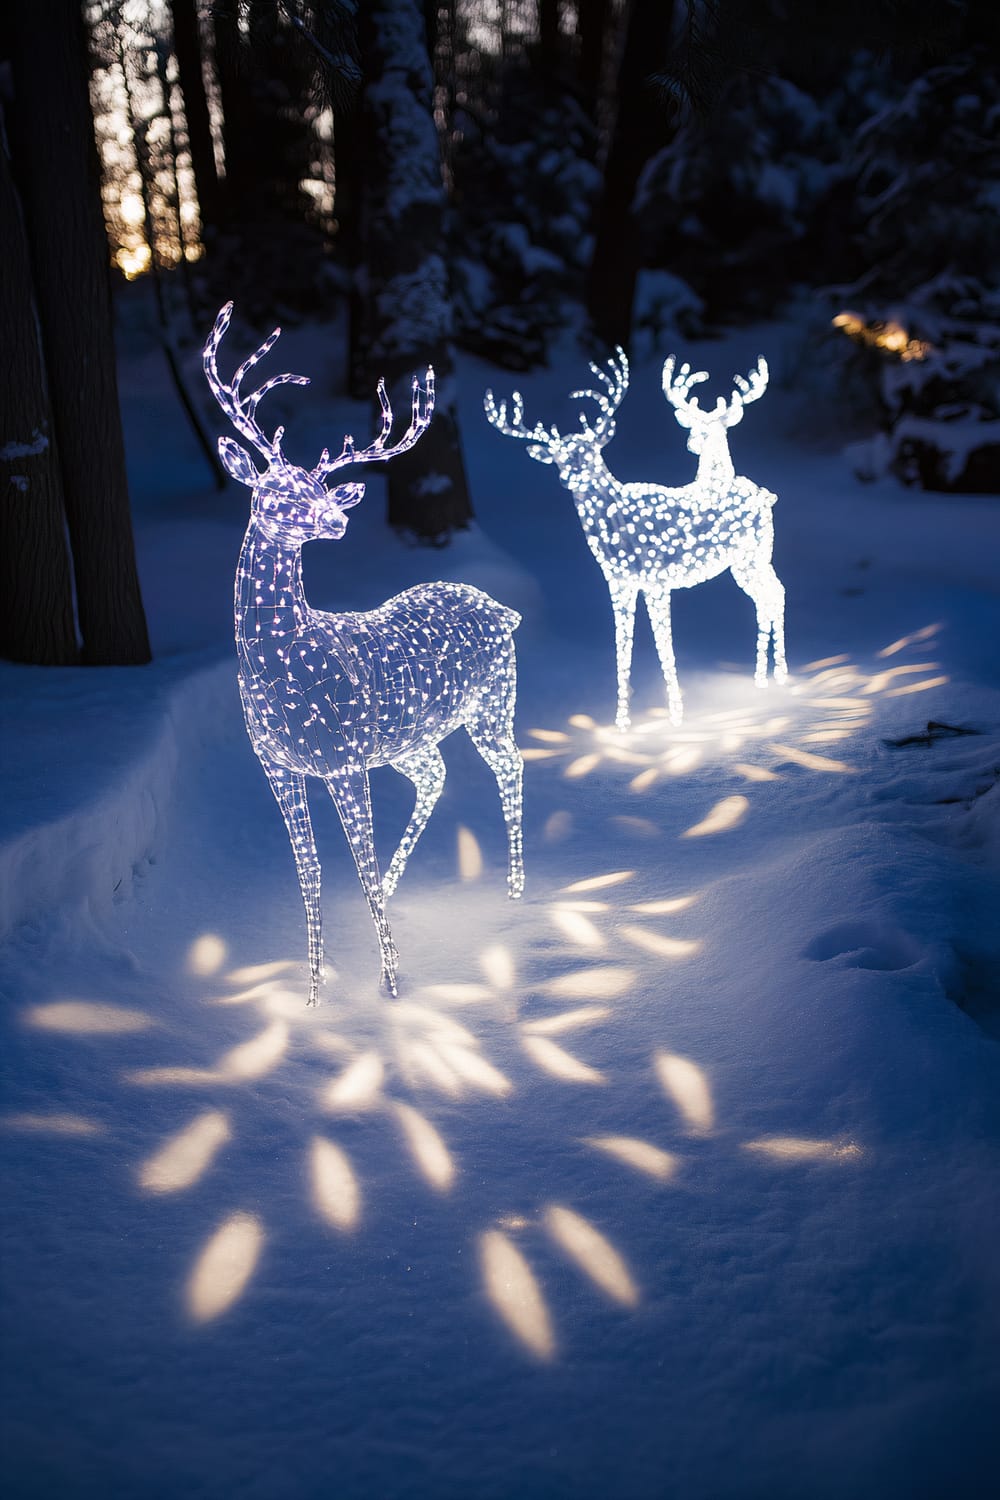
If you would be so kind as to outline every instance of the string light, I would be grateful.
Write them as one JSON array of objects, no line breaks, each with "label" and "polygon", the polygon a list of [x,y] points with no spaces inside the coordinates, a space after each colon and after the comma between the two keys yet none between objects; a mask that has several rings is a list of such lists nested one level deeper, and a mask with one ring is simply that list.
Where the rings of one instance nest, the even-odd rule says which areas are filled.
[{"label": "string light", "polygon": [[734,473],[726,431],[742,419],[744,406],[762,395],[769,375],[763,357],[749,378],[735,377],[736,388],[728,404],[720,397],[713,411],[702,411],[690,388],[709,376],[683,365],[675,375],[672,355],[663,367],[663,389],[678,422],[689,430],[687,448],[700,459],[694,482],[680,489],[640,483],[623,484],[607,469],[602,452],[615,434],[614,414],[628,389],[629,365],[621,347],[603,369],[589,365],[602,389],[575,391],[571,396],[593,400],[599,413],[593,422],[581,411],[581,430],[564,436],[553,426],[524,427],[522,396],[514,391],[510,422],[505,401],[497,405],[490,390],[485,395],[486,417],[502,434],[527,441],[529,457],[557,466],[561,483],[571,492],[588,544],[608,584],[615,620],[618,693],[616,725],[622,732],[629,727],[629,685],[636,603],[641,592],[645,598],[667,691],[670,719],[679,724],[683,710],[671,635],[670,594],[674,588],[689,588],[728,570],[755,605],[758,627],[755,682],[766,683],[769,647],[773,638],[775,680],[787,678],[784,644],[784,590],[772,567],[773,533],[772,508],[777,496]]},{"label": "string light", "polygon": [[[441,582],[410,588],[370,612],[334,614],[313,609],[303,594],[301,548],[309,539],[339,540],[346,530],[346,512],[363,499],[365,484],[352,482],[327,489],[325,477],[350,465],[387,460],[413,447],[430,423],[434,405],[434,374],[428,369],[424,388],[413,378],[411,424],[399,442],[387,447],[394,416],[382,381],[377,385],[383,425],[375,441],[359,452],[348,435],[336,459],[325,448],[316,467],[308,471],[291,464],[281,452],[282,426],[269,439],[255,420],[258,404],[269,391],[282,384],[307,385],[307,377],[276,375],[245,397],[240,384],[277,341],[279,328],[238,369],[228,384],[219,375],[216,356],[233,314],[231,302],[222,307],[204,350],[204,370],[216,399],[233,426],[267,463],[261,474],[245,448],[227,436],[219,439],[219,452],[230,476],[252,489],[251,513],[235,577],[235,618],[239,684],[248,734],[282,813],[293,850],[306,914],[310,971],[309,1004],[316,1005],[323,972],[319,861],[309,815],[306,778],[322,779],[334,801],[374,920],[380,948],[382,984],[396,994],[397,955],[384,909],[442,790],[446,769],[437,745],[462,726],[497,779],[509,837],[508,891],[513,899],[523,892],[521,828],[522,762],[513,734],[517,670],[512,636],[521,617],[471,586]],[[374,851],[369,769],[388,764],[414,782],[415,809],[382,880]]]}]

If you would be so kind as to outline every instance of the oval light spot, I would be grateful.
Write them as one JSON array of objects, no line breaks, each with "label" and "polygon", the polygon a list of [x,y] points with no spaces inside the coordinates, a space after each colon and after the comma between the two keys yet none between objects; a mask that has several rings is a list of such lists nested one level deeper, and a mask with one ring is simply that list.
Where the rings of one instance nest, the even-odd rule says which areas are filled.
[{"label": "oval light spot", "polygon": [[437,1044],[437,1049],[444,1060],[460,1077],[474,1087],[502,1098],[511,1091],[512,1085],[509,1079],[498,1069],[479,1054],[452,1042],[442,1039]]},{"label": "oval light spot", "polygon": [[483,859],[480,845],[474,834],[467,827],[459,826],[457,840],[458,867],[461,879],[465,881],[474,881],[480,878],[483,868]]},{"label": "oval light spot", "polygon": [[523,1346],[537,1358],[545,1360],[551,1359],[555,1352],[555,1339],[549,1314],[539,1285],[525,1258],[509,1238],[498,1230],[483,1233],[479,1243],[481,1271],[486,1292],[503,1321]]},{"label": "oval light spot", "polygon": [[208,976],[216,973],[225,961],[227,950],[224,940],[216,934],[206,932],[194,941],[188,951],[187,964],[189,972],[201,976]]},{"label": "oval light spot", "polygon": [[620,929],[621,936],[636,946],[660,957],[676,959],[692,956],[702,948],[700,940],[680,939],[661,934],[637,926],[627,925]]},{"label": "oval light spot", "polygon": [[627,968],[606,966],[560,975],[541,986],[548,994],[563,998],[614,999],[626,993],[635,983],[637,971]]},{"label": "oval light spot", "polygon": [[523,1028],[525,1032],[540,1035],[550,1035],[559,1034],[565,1031],[594,1024],[607,1018],[611,1012],[607,1006],[591,1006],[579,1007],[556,1015],[533,1019],[524,1023]]},{"label": "oval light spot", "polygon": [[150,1193],[167,1193],[182,1190],[194,1184],[206,1171],[220,1148],[230,1139],[231,1133],[227,1116],[222,1111],[207,1111],[198,1117],[164,1144],[160,1150],[139,1167],[139,1185]]},{"label": "oval light spot", "polygon": [[587,892],[614,886],[626,882],[634,877],[635,870],[621,870],[614,872],[585,878],[572,883],[562,888],[562,894],[574,894]]},{"label": "oval light spot", "polygon": [[704,837],[726,831],[737,826],[745,817],[750,805],[748,799],[740,793],[723,799],[716,803],[703,820],[688,829],[680,836],[686,838]]},{"label": "oval light spot", "polygon": [[564,1081],[598,1084],[603,1084],[605,1080],[602,1073],[564,1050],[546,1037],[535,1034],[522,1035],[522,1045],[537,1066],[552,1076]]},{"label": "oval light spot", "polygon": [[627,1306],[636,1306],[639,1301],[639,1292],[623,1258],[605,1237],[584,1217],[562,1206],[552,1205],[545,1212],[545,1224],[551,1236],[595,1285],[612,1299]]},{"label": "oval light spot", "polygon": [[599,951],[605,947],[605,942],[600,932],[591,920],[580,912],[554,907],[550,913],[553,923],[567,940],[576,946]]},{"label": "oval light spot", "polygon": [[655,1065],[661,1084],[687,1123],[689,1129],[695,1132],[709,1132],[714,1124],[714,1109],[708,1081],[702,1070],[691,1060],[675,1054],[658,1052],[655,1059]]},{"label": "oval light spot", "polygon": [[585,1137],[585,1143],[637,1170],[660,1181],[669,1180],[675,1173],[679,1164],[679,1157],[640,1139],[621,1136]]},{"label": "oval light spot", "polygon": [[744,1149],[764,1155],[776,1161],[793,1163],[815,1161],[842,1161],[859,1157],[862,1153],[861,1148],[854,1142],[837,1142],[829,1140],[778,1136],[762,1138],[744,1143]]},{"label": "oval light spot", "polygon": [[793,763],[814,771],[854,774],[855,769],[847,764],[835,759],[781,744],[772,744],[770,748],[772,752],[780,756],[781,760]]},{"label": "oval light spot", "polygon": [[222,1072],[232,1078],[250,1080],[264,1076],[274,1068],[286,1050],[289,1038],[289,1029],[286,1022],[277,1020],[248,1041],[237,1046],[220,1059],[219,1067]]},{"label": "oval light spot", "polygon": [[350,1231],[357,1225],[360,1215],[360,1189],[349,1159],[339,1146],[322,1136],[315,1136],[310,1144],[309,1167],[313,1203],[317,1211],[324,1220],[340,1231]]},{"label": "oval light spot", "polygon": [[186,1291],[186,1301],[190,1315],[196,1322],[207,1322],[221,1315],[240,1298],[257,1264],[264,1242],[264,1232],[260,1221],[252,1215],[237,1212],[224,1222],[204,1247],[189,1278]]},{"label": "oval light spot", "polygon": [[414,1108],[402,1103],[396,1103],[395,1110],[416,1165],[427,1182],[438,1191],[448,1191],[452,1185],[455,1175],[454,1163],[440,1134],[430,1122]]},{"label": "oval light spot", "polygon": [[490,985],[499,990],[503,991],[511,989],[515,985],[516,974],[512,956],[507,948],[498,944],[485,949],[480,956],[480,965]]},{"label": "oval light spot", "polygon": [[41,1029],[72,1034],[126,1034],[144,1030],[153,1024],[151,1017],[144,1013],[103,1003],[68,1000],[34,1007],[26,1012],[27,1023]]},{"label": "oval light spot", "polygon": [[384,1075],[384,1066],[379,1055],[371,1051],[363,1054],[352,1062],[323,1092],[320,1101],[323,1108],[331,1111],[348,1112],[370,1109],[377,1102]]},{"label": "oval light spot", "polygon": [[69,1113],[39,1114],[31,1113],[11,1114],[0,1119],[0,1126],[6,1129],[35,1133],[65,1136],[89,1136],[103,1133],[105,1129],[104,1125],[81,1116]]}]

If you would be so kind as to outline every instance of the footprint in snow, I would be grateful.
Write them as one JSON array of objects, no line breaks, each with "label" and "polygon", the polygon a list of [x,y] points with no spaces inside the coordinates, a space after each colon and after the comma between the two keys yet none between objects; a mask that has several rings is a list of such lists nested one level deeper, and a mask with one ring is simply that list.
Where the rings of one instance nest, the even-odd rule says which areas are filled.
[{"label": "footprint in snow", "polygon": [[871,921],[851,921],[836,925],[814,938],[804,951],[804,957],[821,962],[842,958],[849,967],[883,971],[892,971],[907,968],[916,963],[922,955],[917,942],[901,929]]}]

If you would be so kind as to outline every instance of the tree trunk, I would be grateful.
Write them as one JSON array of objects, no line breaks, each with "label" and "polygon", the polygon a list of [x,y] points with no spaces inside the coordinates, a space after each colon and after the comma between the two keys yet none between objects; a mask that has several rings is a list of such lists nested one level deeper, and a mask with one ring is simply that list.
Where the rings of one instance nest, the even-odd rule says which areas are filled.
[{"label": "tree trunk", "polygon": [[14,5],[9,16],[14,85],[13,158],[24,209],[76,584],[77,610],[85,662],[96,664],[135,664],[149,661],[150,652],[135,560],[116,375],[108,249],[101,203],[99,169],[88,91],[88,54],[82,8],[61,0],[33,0],[30,5]]},{"label": "tree trunk", "polygon": [[632,219],[631,208],[641,169],[666,133],[662,106],[651,91],[647,80],[664,62],[671,30],[673,5],[657,0],[630,0],[617,86],[618,109],[604,172],[604,183],[597,217],[594,251],[587,283],[587,308],[596,334],[605,344],[627,346],[630,335],[632,308],[641,250],[640,226]]},{"label": "tree trunk", "polygon": [[257,190],[257,176],[254,150],[256,121],[247,71],[248,60],[243,57],[238,25],[238,6],[216,7],[214,13],[215,59],[223,121],[222,126],[225,161],[225,181],[220,187],[226,222],[254,224],[261,215],[261,207],[265,192]]},{"label": "tree trunk", "polygon": [[4,144],[0,138],[0,326],[4,331],[4,346],[0,360],[0,654],[13,660],[44,665],[70,665],[79,659],[72,607],[72,589],[61,485],[43,369],[28,250],[21,208]]},{"label": "tree trunk", "polygon": [[609,0],[579,0],[577,29],[580,41],[578,73],[583,101],[592,119],[596,122],[601,102],[601,85],[604,72],[605,46],[609,39]]},{"label": "tree trunk", "polygon": [[178,67],[178,77],[183,98],[190,154],[203,227],[217,225],[219,217],[219,189],[209,111],[204,81],[202,51],[197,0],[171,0],[174,46]]},{"label": "tree trunk", "polygon": [[560,30],[559,21],[560,9],[559,0],[538,0],[538,20],[539,54],[543,84],[547,90],[555,90],[559,59]]},{"label": "tree trunk", "polygon": [[215,61],[222,109],[226,172],[224,199],[227,221],[242,227],[300,225],[307,205],[299,183],[308,175],[311,152],[311,126],[302,102],[308,85],[307,60],[311,63],[314,54],[299,47],[294,29],[285,23],[286,10],[280,6],[252,6],[249,45],[243,43],[239,27],[239,6],[218,6],[214,10]]},{"label": "tree trunk", "polygon": [[472,511],[459,437],[453,387],[452,316],[444,234],[445,199],[438,141],[432,110],[432,72],[428,52],[423,0],[370,0],[362,13],[360,37],[365,81],[361,125],[365,198],[361,230],[367,268],[367,326],[371,333],[367,359],[371,380],[384,373],[397,416],[409,411],[409,379],[432,363],[438,379],[438,398],[431,426],[413,450],[388,464],[389,523],[427,541],[439,541],[468,524]]}]

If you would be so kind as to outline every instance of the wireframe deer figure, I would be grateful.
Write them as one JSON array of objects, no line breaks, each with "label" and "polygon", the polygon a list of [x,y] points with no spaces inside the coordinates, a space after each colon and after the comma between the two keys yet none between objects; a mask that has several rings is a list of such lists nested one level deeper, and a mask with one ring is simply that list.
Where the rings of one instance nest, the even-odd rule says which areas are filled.
[{"label": "wireframe deer figure", "polygon": [[[510,897],[522,894],[521,802],[522,762],[512,734],[517,676],[512,635],[521,617],[474,587],[444,582],[410,588],[371,612],[335,614],[312,609],[304,595],[300,551],[308,540],[343,538],[349,510],[363,499],[364,483],[327,486],[327,477],[352,465],[386,460],[413,447],[429,424],[434,407],[434,376],[428,368],[425,388],[413,380],[411,424],[396,444],[387,447],[394,416],[382,381],[377,385],[383,423],[377,439],[359,452],[348,435],[337,458],[324,449],[315,468],[308,471],[289,462],[281,452],[282,426],[268,437],[257,422],[257,406],[268,392],[280,384],[307,385],[308,378],[287,374],[273,376],[250,395],[241,395],[241,383],[279,338],[277,328],[226,383],[217,370],[218,351],[233,312],[231,302],[221,309],[204,349],[204,367],[211,391],[235,429],[262,458],[267,468],[261,474],[245,448],[229,437],[219,438],[219,452],[230,475],[252,490],[251,513],[235,576],[235,618],[239,684],[248,734],[282,813],[294,853],[307,921],[310,974],[309,1005],[316,1005],[323,972],[319,862],[308,809],[306,777],[324,781],[340,818],[377,931],[384,988],[396,994],[397,955],[384,908],[444,786],[445,767],[437,744],[463,726],[498,782],[508,836]],[[413,781],[416,806],[382,881],[374,849],[369,769],[388,764]]]},{"label": "wireframe deer figure", "polygon": [[755,605],[758,627],[755,682],[766,682],[769,642],[774,637],[774,677],[781,682],[787,675],[784,650],[784,591],[771,565],[774,494],[735,474],[728,448],[727,430],[741,420],[744,406],[764,393],[768,369],[762,357],[749,379],[735,376],[736,388],[728,404],[720,397],[714,410],[703,412],[690,392],[693,385],[708,378],[706,371],[692,373],[686,364],[675,374],[673,356],[663,366],[663,389],[679,423],[689,429],[688,449],[700,458],[695,481],[681,488],[619,481],[607,467],[602,452],[615,434],[614,415],[628,389],[629,365],[620,347],[603,370],[591,362],[590,369],[603,389],[572,392],[597,404],[597,417],[592,421],[581,411],[580,430],[563,436],[555,426],[524,426],[522,396],[513,392],[511,421],[504,401],[498,407],[490,390],[485,395],[486,418],[503,434],[526,441],[530,458],[557,465],[561,482],[572,494],[587,541],[608,585],[615,619],[618,691],[616,725],[620,731],[629,727],[629,683],[637,598],[644,594],[667,691],[671,721],[680,723],[683,710],[672,641],[670,590],[691,587],[728,570]]}]

